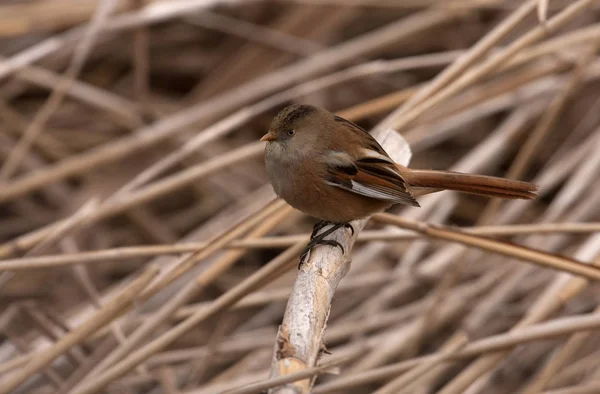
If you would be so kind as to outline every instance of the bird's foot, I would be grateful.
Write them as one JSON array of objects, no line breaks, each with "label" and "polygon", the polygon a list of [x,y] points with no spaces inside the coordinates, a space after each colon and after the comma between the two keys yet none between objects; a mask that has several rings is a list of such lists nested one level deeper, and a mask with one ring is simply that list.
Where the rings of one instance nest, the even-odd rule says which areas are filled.
[{"label": "bird's foot", "polygon": [[318,232],[325,227],[331,223],[324,220],[321,220],[314,224],[313,229],[310,238],[311,240],[317,236]]},{"label": "bird's foot", "polygon": [[345,254],[345,251],[343,247],[338,241],[332,240],[326,240],[325,237],[326,237],[338,229],[342,227],[350,228],[354,235],[354,230],[352,226],[348,223],[338,223],[334,224],[327,230],[320,234],[317,234],[321,229],[328,225],[333,223],[324,221],[320,221],[315,224],[311,237],[309,242],[303,251],[301,255],[298,267],[299,270],[302,266],[312,248],[317,245],[324,245],[335,246],[340,248],[343,254]]}]

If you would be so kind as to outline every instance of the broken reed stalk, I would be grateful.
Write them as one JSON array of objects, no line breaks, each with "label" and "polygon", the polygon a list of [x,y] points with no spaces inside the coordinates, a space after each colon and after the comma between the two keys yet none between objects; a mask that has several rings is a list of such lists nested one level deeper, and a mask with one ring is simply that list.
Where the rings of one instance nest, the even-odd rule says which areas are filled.
[{"label": "broken reed stalk", "polygon": [[[299,268],[296,280],[288,301],[283,320],[278,330],[271,367],[271,378],[281,377],[315,367],[325,349],[323,341],[332,300],[339,283],[349,270],[351,260],[349,255],[359,233],[369,219],[350,222],[355,232],[342,227],[328,237],[342,244],[345,254],[337,246],[319,245],[313,248],[307,261]],[[402,136],[392,129],[388,129],[376,135],[377,139],[395,161],[407,166],[411,156],[410,148]],[[269,394],[300,393],[309,393],[315,380],[307,378],[270,389]]]}]

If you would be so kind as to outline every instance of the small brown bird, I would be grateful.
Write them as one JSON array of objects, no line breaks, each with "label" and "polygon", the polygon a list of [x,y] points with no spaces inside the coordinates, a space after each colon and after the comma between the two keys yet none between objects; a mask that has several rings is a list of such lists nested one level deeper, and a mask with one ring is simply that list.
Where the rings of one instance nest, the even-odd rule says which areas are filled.
[{"label": "small brown bird", "polygon": [[[276,194],[296,209],[322,220],[316,226],[306,251],[318,243],[337,244],[322,239],[339,227],[347,225],[352,220],[361,219],[385,210],[394,204],[419,205],[414,196],[445,190],[450,190],[509,199],[531,199],[536,197],[538,187],[530,183],[488,176],[466,174],[446,171],[418,170],[408,168],[394,162],[374,138],[359,126],[324,109],[308,105],[292,105],[283,109],[274,119],[267,134],[262,137],[260,141],[266,141],[265,160],[267,173]],[[328,222],[337,224],[316,238],[316,233]]]}]

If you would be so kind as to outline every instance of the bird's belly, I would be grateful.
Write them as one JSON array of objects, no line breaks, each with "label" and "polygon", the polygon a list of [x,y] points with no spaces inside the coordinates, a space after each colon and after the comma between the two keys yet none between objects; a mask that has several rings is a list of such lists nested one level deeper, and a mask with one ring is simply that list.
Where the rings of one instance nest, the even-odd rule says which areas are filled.
[{"label": "bird's belly", "polygon": [[324,180],[323,175],[311,172],[309,168],[302,166],[291,166],[281,165],[276,169],[270,169],[278,171],[276,177],[271,176],[271,182],[276,193],[280,197],[290,205],[306,214],[322,220],[339,223],[344,223],[364,218],[388,208],[392,205],[389,201],[383,201],[356,194],[328,184]]},{"label": "bird's belly", "polygon": [[355,220],[365,218],[375,213],[383,211],[393,205],[386,201],[382,201],[359,195],[331,186],[327,186],[313,195],[302,198],[296,195],[290,196],[281,196],[286,202],[295,208],[313,217],[335,223],[346,223]]}]

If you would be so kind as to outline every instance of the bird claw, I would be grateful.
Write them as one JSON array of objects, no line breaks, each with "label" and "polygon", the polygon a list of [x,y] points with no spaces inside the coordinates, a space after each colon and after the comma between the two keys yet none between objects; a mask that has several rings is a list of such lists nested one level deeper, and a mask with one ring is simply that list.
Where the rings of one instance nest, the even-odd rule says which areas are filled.
[{"label": "bird claw", "polygon": [[342,254],[346,254],[345,253],[344,247],[337,241],[333,240],[322,240],[322,241],[317,244],[319,244],[332,246],[339,247],[341,250]]},{"label": "bird claw", "polygon": [[300,270],[304,263],[311,249],[305,248],[300,257],[300,260],[297,268]]},{"label": "bird claw", "polygon": [[301,255],[299,264],[298,265],[298,270],[300,270],[310,252],[315,246],[320,245],[327,245],[332,246],[339,247],[343,256],[345,253],[345,249],[338,241],[321,239],[316,242],[311,242],[306,246]]},{"label": "bird claw", "polygon": [[350,229],[352,237],[355,233],[355,231],[353,227],[350,223],[346,223],[345,222],[344,227]]},{"label": "bird claw", "polygon": [[331,224],[329,222],[322,220],[320,221],[318,221],[313,227],[313,229],[310,238],[311,240],[317,236],[318,232],[329,224]]},{"label": "bird claw", "polygon": [[332,227],[321,234],[317,234],[320,230],[331,223],[324,221],[319,221],[314,225],[309,242],[301,254],[300,261],[298,265],[298,269],[302,269],[301,268],[313,247],[320,244],[323,245],[335,246],[341,248],[342,254],[346,254],[344,248],[338,241],[333,240],[329,240],[323,239],[338,229],[342,227],[349,228],[354,235],[354,229],[351,224],[347,223],[337,224],[333,224]]}]

